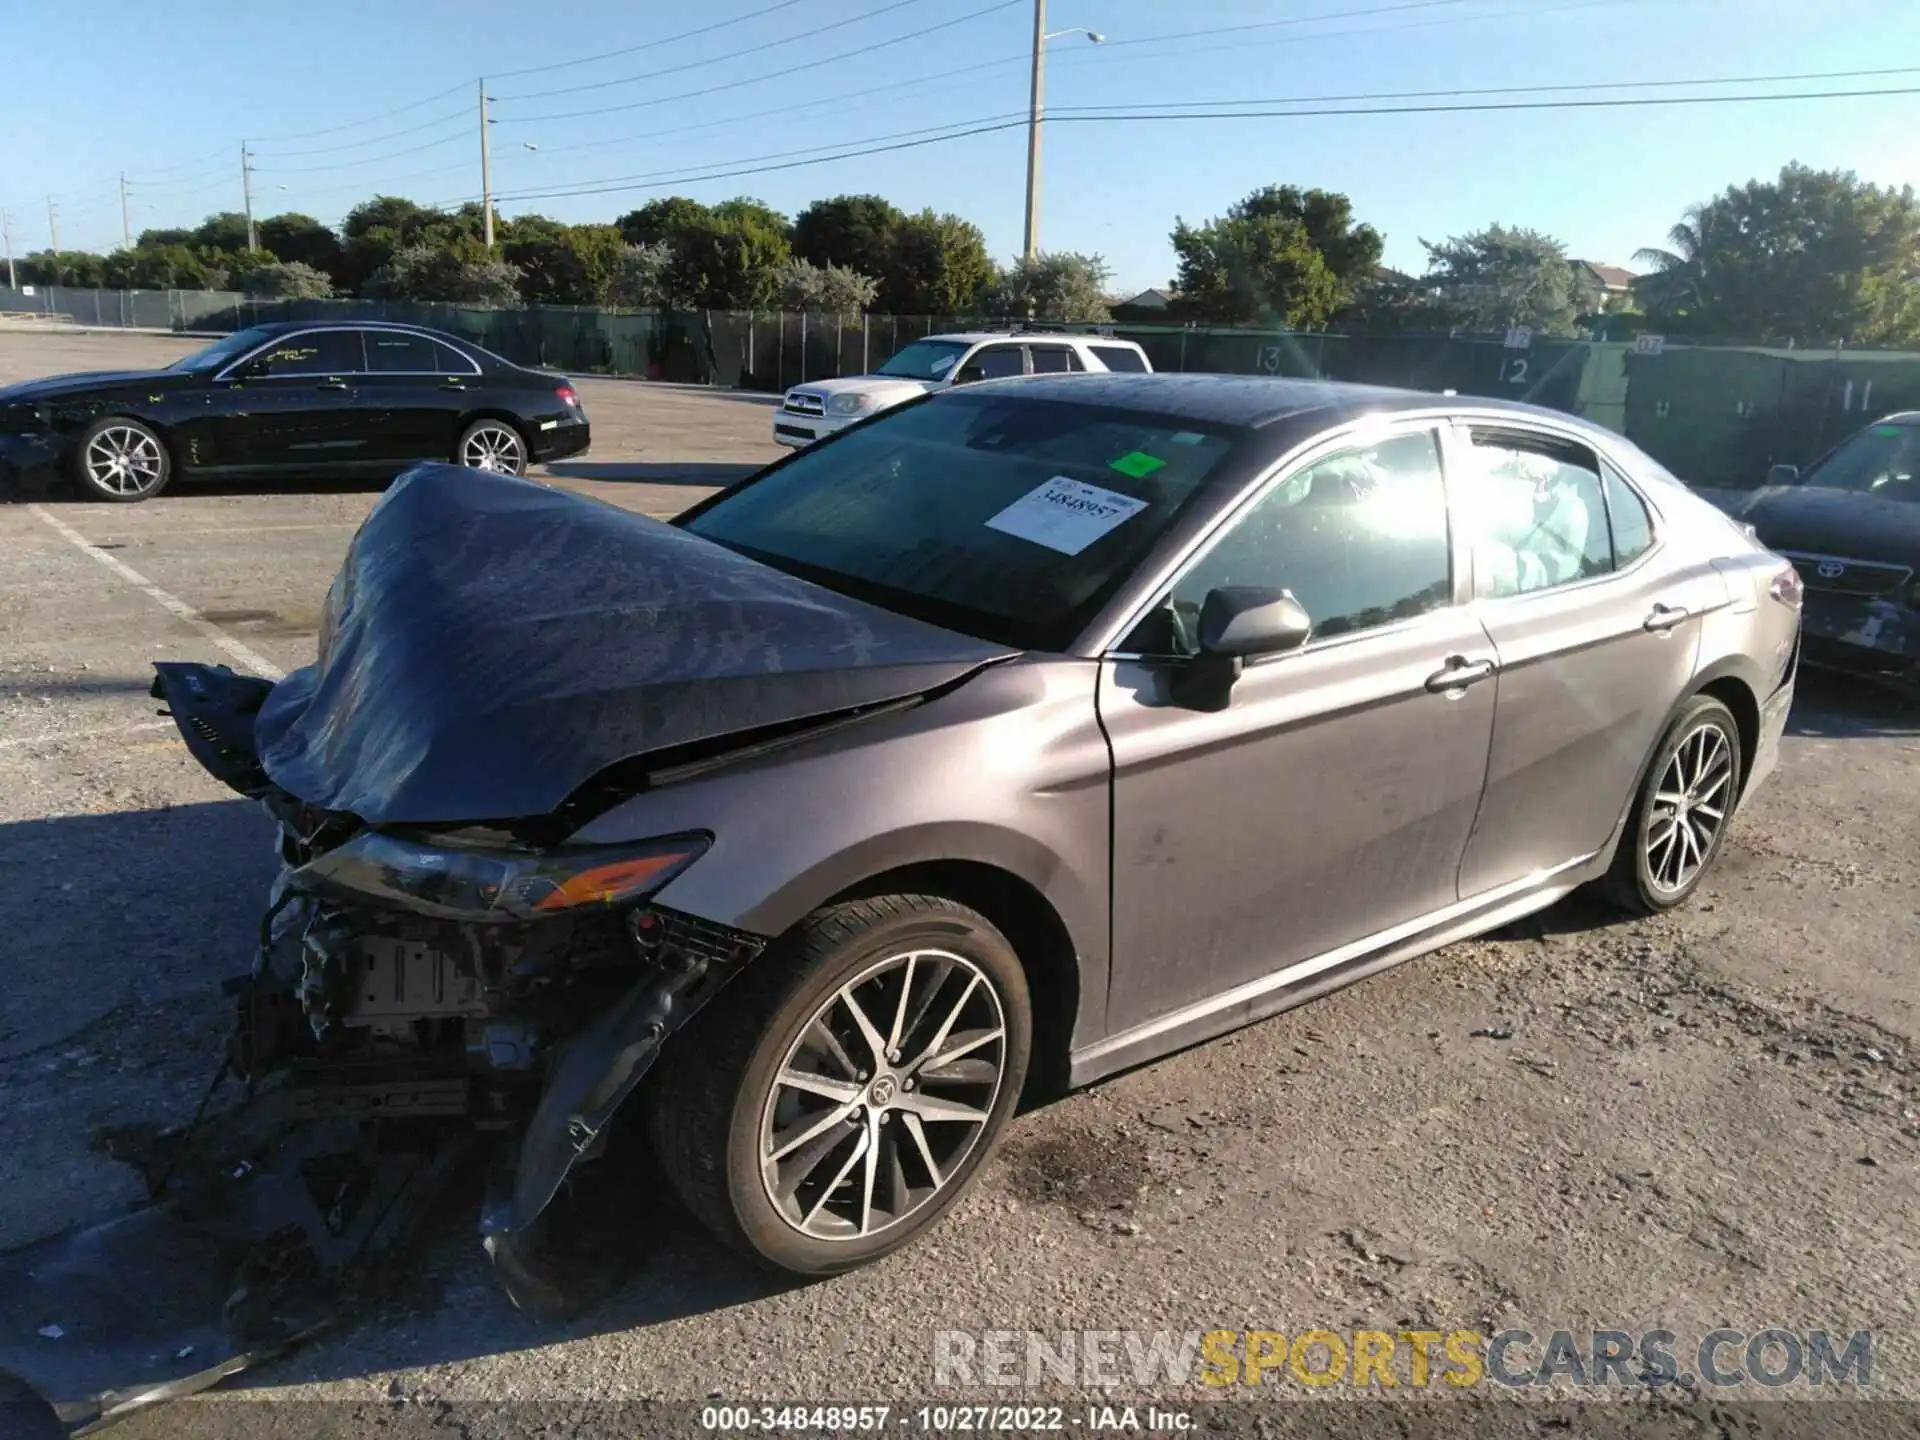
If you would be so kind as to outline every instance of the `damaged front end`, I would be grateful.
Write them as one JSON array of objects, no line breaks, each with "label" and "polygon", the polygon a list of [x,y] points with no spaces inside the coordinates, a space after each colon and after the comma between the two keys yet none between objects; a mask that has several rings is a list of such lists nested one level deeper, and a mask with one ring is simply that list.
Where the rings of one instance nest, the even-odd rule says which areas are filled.
[{"label": "damaged front end", "polygon": [[208,1386],[333,1324],[383,1280],[429,1208],[471,1161],[484,1162],[489,1178],[481,1219],[484,1246],[514,1303],[544,1316],[564,1315],[595,1298],[608,1268],[575,1253],[541,1221],[578,1163],[603,1153],[610,1120],[678,1030],[766,941],[650,902],[653,895],[706,851],[711,837],[689,833],[618,847],[567,847],[506,827],[378,828],[300,803],[269,781],[253,752],[251,718],[270,686],[222,668],[164,663],[154,687],[204,767],[274,815],[281,870],[270,895],[252,970],[225,983],[235,1011],[226,1060],[199,1115],[149,1164],[150,1207],[0,1257],[0,1370],[16,1370],[76,1422],[94,1422]]}]

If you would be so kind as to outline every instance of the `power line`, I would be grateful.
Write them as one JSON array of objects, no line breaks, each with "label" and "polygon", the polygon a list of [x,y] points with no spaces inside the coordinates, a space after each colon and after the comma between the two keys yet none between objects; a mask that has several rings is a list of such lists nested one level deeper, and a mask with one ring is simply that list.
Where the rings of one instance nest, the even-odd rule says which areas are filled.
[{"label": "power line", "polygon": [[291,158],[323,154],[333,154],[361,148],[433,129],[453,123],[470,124],[473,119],[468,109],[464,107],[458,112],[416,125],[360,140],[333,145],[275,152],[273,158]]},{"label": "power line", "polygon": [[279,175],[291,175],[329,172],[372,165],[456,143],[471,143],[472,136],[467,133],[460,133],[381,155],[369,156],[317,165],[288,167],[274,166],[255,166],[258,171]]},{"label": "power line", "polygon": [[422,99],[372,116],[310,131],[274,134],[254,138],[269,143],[285,140],[294,140],[320,137],[378,122],[411,112],[469,88],[473,83],[472,79],[467,79],[454,86]]},{"label": "power line", "polygon": [[[1380,15],[1432,9],[1468,3],[1472,0],[1401,0],[1401,2],[1367,9],[1330,12],[1304,16],[1293,16],[1265,22],[1255,22],[1105,42],[1107,48],[1115,49],[1182,39],[1207,37],[1315,23],[1324,20],[1349,20]],[[1468,16],[1461,19],[1481,18]]]},{"label": "power line", "polygon": [[[1332,108],[1251,110],[1204,113],[1172,113],[1162,110],[1099,114],[1066,114],[1055,117],[1062,123],[1103,123],[1124,121],[1313,118],[1371,115],[1419,115],[1551,110],[1614,109],[1667,106],[1767,103],[1920,95],[1920,86],[1866,89],[1733,95],[1616,97],[1590,100],[1550,100],[1472,103],[1459,105],[1343,106]],[[1024,114],[1016,118],[954,123],[964,127],[932,137],[894,139],[893,143],[864,144],[832,154],[777,163],[727,162],[737,167],[654,182],[655,177],[615,177],[578,186],[527,191],[496,197],[505,202],[615,193],[782,171],[885,153],[912,150],[1011,129],[1028,123]]]},{"label": "power line", "polygon": [[880,8],[817,26],[801,34],[782,37],[739,50],[645,73],[585,84],[495,97],[502,101],[514,101],[597,90],[649,80],[717,64],[808,40],[826,32],[859,24],[925,0],[894,0]]},{"label": "power line", "polygon": [[616,50],[569,60],[505,71],[495,72],[492,78],[503,79],[539,73],[612,59],[707,34],[730,26],[743,24],[766,15],[791,8],[807,0],[780,0],[776,4],[726,20],[720,21],[692,30]]},{"label": "power line", "polygon": [[610,106],[529,116],[503,117],[497,123],[523,125],[649,108],[783,78],[902,43],[957,26],[1013,6],[1026,4],[1028,0],[998,0],[998,2],[920,30],[772,72],[674,95]]}]

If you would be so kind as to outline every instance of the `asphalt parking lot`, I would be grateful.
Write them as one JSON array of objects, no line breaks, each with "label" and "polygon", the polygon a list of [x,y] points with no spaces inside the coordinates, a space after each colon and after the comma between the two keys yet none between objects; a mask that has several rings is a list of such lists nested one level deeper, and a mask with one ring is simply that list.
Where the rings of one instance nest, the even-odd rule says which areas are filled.
[{"label": "asphalt parking lot", "polygon": [[[1920,1399],[1920,1086],[1914,965],[1920,954],[1920,708],[1847,684],[1808,677],[1776,775],[1738,821],[1719,866],[1691,907],[1627,924],[1583,899],[1025,1115],[955,1216],[924,1243],[862,1273],[797,1288],[768,1284],[665,1205],[637,1207],[620,1295],[569,1326],[542,1326],[514,1312],[493,1284],[459,1205],[430,1236],[419,1272],[367,1318],[219,1394],[130,1421],[126,1435],[267,1433],[253,1397],[341,1401],[462,1423],[459,1401],[747,1400],[905,1403],[988,1392],[934,1384],[935,1331],[1442,1330],[1877,1329],[1872,1393]],[[146,696],[151,658],[210,659],[284,672],[310,660],[321,595],[373,489],[181,487],[151,503],[120,508],[61,498],[0,506],[0,1245],[16,1246],[138,1199],[134,1174],[111,1156],[115,1136],[184,1119],[217,1061],[227,1019],[216,983],[246,966],[272,863],[267,820],[198,770]],[[588,377],[578,382],[596,433],[590,455],[553,467],[552,482],[662,517],[773,454],[762,400]],[[151,337],[0,335],[0,382],[56,371],[163,363],[190,345]],[[1478,1392],[1431,1397],[1487,1433],[1530,1433],[1541,1407],[1497,1404]],[[1884,1405],[1850,1413],[1846,1433],[1911,1434],[1912,1413]],[[1705,1406],[1671,1389],[1652,1403],[1684,1435]],[[1278,1375],[1250,1400],[1326,1396]],[[1165,1392],[1177,1404],[1224,1398],[1195,1388]]]}]

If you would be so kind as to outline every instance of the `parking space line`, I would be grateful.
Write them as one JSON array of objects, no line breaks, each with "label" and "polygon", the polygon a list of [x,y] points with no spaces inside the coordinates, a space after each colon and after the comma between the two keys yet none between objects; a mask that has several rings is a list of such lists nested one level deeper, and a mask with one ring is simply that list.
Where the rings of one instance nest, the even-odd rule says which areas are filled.
[{"label": "parking space line", "polygon": [[276,681],[283,679],[286,672],[206,619],[196,610],[114,556],[87,540],[85,536],[49,512],[37,502],[26,507],[32,514],[85,554],[140,590],[157,604],[201,634],[220,649],[261,677]]}]

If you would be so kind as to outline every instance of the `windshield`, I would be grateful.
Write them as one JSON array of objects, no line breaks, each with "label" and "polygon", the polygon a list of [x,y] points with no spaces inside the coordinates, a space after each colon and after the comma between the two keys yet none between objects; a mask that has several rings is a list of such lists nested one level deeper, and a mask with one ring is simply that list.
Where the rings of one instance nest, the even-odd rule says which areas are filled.
[{"label": "windshield", "polygon": [[183,371],[213,370],[236,358],[271,338],[269,332],[261,329],[247,329],[234,332],[175,362],[167,369]]},{"label": "windshield", "polygon": [[876,371],[877,375],[927,381],[943,380],[969,347],[969,343],[928,339],[912,343],[898,352]]},{"label": "windshield", "polygon": [[1060,651],[1071,645],[1232,448],[1239,431],[1100,407],[960,391],[902,409],[798,455],[688,517],[684,528],[781,569],[902,613],[1015,648]]},{"label": "windshield", "polygon": [[1852,437],[1808,473],[1804,482],[1808,486],[1844,490],[1910,502],[1920,501],[1920,424],[1879,424]]}]

